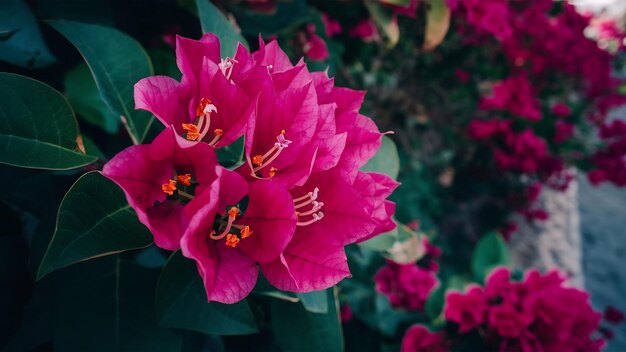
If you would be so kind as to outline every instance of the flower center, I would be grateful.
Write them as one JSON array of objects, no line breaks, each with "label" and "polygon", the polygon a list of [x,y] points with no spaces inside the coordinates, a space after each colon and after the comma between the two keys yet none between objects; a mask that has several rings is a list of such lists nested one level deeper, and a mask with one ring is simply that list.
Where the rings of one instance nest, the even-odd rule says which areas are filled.
[{"label": "flower center", "polygon": [[[176,175],[166,183],[162,184],[161,190],[169,196],[174,196],[175,191],[178,198],[183,198],[188,201],[193,199],[195,197],[185,191],[190,189],[187,188],[192,186],[192,174],[180,174]],[[178,187],[182,184],[184,190]]]},{"label": "flower center", "polygon": [[213,240],[218,241],[226,237],[225,244],[230,247],[235,248],[239,244],[241,240],[246,238],[253,234],[253,232],[249,226],[235,225],[234,223],[241,211],[236,207],[231,207],[227,214],[228,216],[225,225],[223,220],[220,222],[216,222],[218,225],[219,235],[217,230],[210,230],[209,237]]},{"label": "flower center", "polygon": [[[325,203],[316,201],[319,192],[319,188],[315,187],[313,191],[293,200],[296,213],[298,219],[297,226],[306,226],[314,223],[322,219],[325,215],[320,211],[324,204]],[[303,208],[310,205],[312,206],[307,210]],[[305,219],[310,218],[307,220]]]},{"label": "flower center", "polygon": [[[283,149],[287,148],[292,141],[285,139],[285,130],[282,130],[276,138],[277,141],[272,148],[262,155],[260,154],[254,155],[250,161],[253,166],[251,174],[254,177],[260,179],[264,179],[259,173],[262,169],[266,168],[271,163],[279,156]],[[269,178],[273,177],[276,174],[277,170],[275,167],[270,167],[268,174]]]},{"label": "flower center", "polygon": [[[202,141],[210,130],[211,122],[211,113],[217,113],[217,107],[207,98],[202,98],[196,109],[196,124],[187,123],[183,123],[182,127],[186,134],[186,139],[193,141]],[[224,133],[222,129],[217,128],[213,130],[214,136],[212,140],[208,144],[214,147],[221,138]]]}]

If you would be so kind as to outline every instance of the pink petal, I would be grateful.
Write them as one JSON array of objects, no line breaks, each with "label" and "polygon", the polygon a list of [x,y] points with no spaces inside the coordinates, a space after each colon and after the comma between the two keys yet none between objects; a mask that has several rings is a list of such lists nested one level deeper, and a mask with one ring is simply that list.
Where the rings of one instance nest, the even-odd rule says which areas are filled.
[{"label": "pink petal", "polygon": [[264,275],[271,284],[282,290],[297,292],[306,292],[324,289],[334,286],[344,278],[350,276],[346,255],[342,246],[327,244],[322,238],[301,234],[295,236],[281,257],[268,264],[261,264],[261,268]]},{"label": "pink petal", "polygon": [[205,33],[201,39],[197,41],[179,36],[176,37],[176,60],[179,68],[183,75],[182,80],[182,84],[195,86],[197,81],[197,77],[200,77],[200,73],[203,61],[205,57],[217,64],[220,64],[220,46],[219,39],[213,33]]},{"label": "pink petal", "polygon": [[254,59],[261,65],[267,66],[268,65],[272,65],[272,71],[277,72],[284,71],[293,67],[288,57],[280,47],[275,40],[269,42],[266,45],[260,36],[259,41],[259,50],[253,53]]},{"label": "pink petal", "polygon": [[249,204],[242,218],[236,224],[249,225],[254,234],[240,241],[239,247],[244,253],[257,262],[264,263],[276,259],[285,248],[291,239],[295,230],[297,220],[292,199],[290,195],[281,185],[271,181],[256,181],[249,184]]},{"label": "pink petal", "polygon": [[181,132],[181,124],[189,122],[187,111],[187,103],[190,98],[188,90],[182,86],[175,80],[169,77],[163,76],[152,76],[141,80],[135,84],[134,89],[135,108],[149,111],[153,113],[165,126],[174,125],[177,130]]},{"label": "pink petal", "polygon": [[344,152],[338,164],[339,168],[343,169],[346,174],[353,181],[359,168],[366,164],[370,158],[373,157],[382,144],[382,136],[375,124],[371,119],[365,116],[358,114],[353,115],[352,118],[344,118],[346,117],[344,114],[337,116],[337,132],[347,132],[348,135]]},{"label": "pink petal", "polygon": [[183,255],[196,261],[199,273],[202,278],[209,302],[214,301],[230,304],[240,301],[252,291],[258,276],[258,268],[255,263],[236,248],[225,247],[224,241],[217,242],[213,241],[206,236],[198,235],[184,237],[181,243]]},{"label": "pink petal", "polygon": [[[154,236],[157,246],[172,250],[178,248],[183,227],[182,212],[182,207],[166,201],[167,195],[161,191],[161,185],[165,183],[171,178],[172,168],[171,163],[149,160],[149,145],[138,145],[130,147],[119,153],[104,166],[102,173],[121,187],[124,192],[129,203],[137,213],[139,220],[150,229]],[[158,209],[149,210],[157,202],[163,206]]]}]

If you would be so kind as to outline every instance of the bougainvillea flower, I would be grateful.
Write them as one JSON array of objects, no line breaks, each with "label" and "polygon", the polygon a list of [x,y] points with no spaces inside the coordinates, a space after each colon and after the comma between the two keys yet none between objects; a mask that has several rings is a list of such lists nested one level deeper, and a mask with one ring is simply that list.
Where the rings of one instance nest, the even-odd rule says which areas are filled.
[{"label": "bougainvillea flower", "polygon": [[414,325],[408,329],[404,336],[402,341],[401,352],[444,352],[448,351],[444,339],[444,334],[441,332],[433,333],[425,327],[420,325]]},{"label": "bougainvillea flower", "polygon": [[481,287],[470,287],[464,295],[458,292],[451,292],[446,295],[446,300],[444,314],[446,319],[459,324],[459,332],[465,333],[478,327],[485,323],[488,310],[488,302],[487,297]]},{"label": "bougainvillea flower", "polygon": [[153,235],[157,246],[170,250],[178,249],[180,240],[190,224],[195,221],[199,212],[215,208],[218,203],[215,193],[219,183],[219,176],[216,170],[218,164],[214,150],[206,144],[189,145],[187,141],[177,138],[173,130],[169,128],[161,133],[152,144],[131,146],[118,154],[104,166],[102,173],[120,186],[124,192],[129,203],[136,212],[140,221],[149,228]]},{"label": "bougainvillea flower", "polygon": [[181,242],[182,254],[196,261],[209,300],[224,303],[234,303],[246,297],[255,285],[258,274],[257,262],[267,262],[277,258],[290,241],[296,226],[296,214],[290,194],[277,184],[270,181],[257,181],[249,184],[247,207],[243,208],[241,201],[247,187],[240,175],[234,175],[229,181],[220,183],[219,198],[228,197],[230,202],[225,208],[209,209],[203,213],[197,225],[185,233]]},{"label": "bougainvillea flower", "polygon": [[298,292],[305,292],[328,288],[350,275],[344,246],[370,235],[377,225],[367,212],[365,200],[334,170],[324,172],[314,173],[303,186],[290,189],[298,220],[296,229],[292,239],[279,258],[270,263],[261,265],[262,271],[270,283],[280,289]]},{"label": "bougainvillea flower", "polygon": [[379,270],[374,277],[376,285],[376,290],[386,296],[393,307],[399,307],[411,310],[423,310],[427,298],[437,284],[437,279],[434,273],[427,269],[421,268],[414,263],[406,264],[399,264],[392,261],[388,260],[386,265]]},{"label": "bougainvillea flower", "polygon": [[135,108],[151,111],[165,126],[173,125],[178,133],[193,141],[203,141],[215,147],[228,145],[241,136],[256,104],[256,96],[249,95],[233,81],[233,73],[236,60],[231,58],[221,59],[219,41],[215,35],[207,33],[198,41],[177,37],[177,63],[182,74],[181,82],[165,76],[154,76],[143,79],[135,85]]},{"label": "bougainvillea flower", "polygon": [[327,37],[330,38],[342,32],[342,27],[340,22],[330,17],[327,13],[323,12],[321,16],[322,24],[323,22],[325,32]]},{"label": "bougainvillea flower", "polygon": [[313,24],[308,24],[306,27],[306,41],[303,47],[304,54],[311,60],[316,61],[321,61],[326,60],[329,56],[329,52],[327,46],[325,42],[321,37],[316,34],[316,26]]},{"label": "bougainvillea flower", "polygon": [[318,103],[323,112],[323,106],[334,105],[333,116],[327,118],[328,122],[320,123],[327,115],[323,113],[318,120],[318,126],[314,136],[318,139],[309,145],[309,148],[318,148],[314,170],[326,170],[337,164],[352,183],[359,168],[365,164],[375,153],[380,148],[382,135],[373,121],[369,118],[358,113],[366,93],[360,91],[335,87],[334,82],[325,72],[317,72],[311,73],[302,65],[293,66],[286,55],[274,41],[266,44],[261,40],[259,51],[253,53],[255,61],[272,68],[272,78],[275,82],[280,81],[282,86],[303,86],[313,80]]},{"label": "bougainvillea flower", "polygon": [[540,103],[535,94],[534,89],[528,77],[524,75],[518,75],[509,77],[494,85],[492,95],[484,98],[480,101],[480,108],[483,110],[497,110],[506,111],[516,116],[533,121],[539,121],[542,117],[540,109]]}]

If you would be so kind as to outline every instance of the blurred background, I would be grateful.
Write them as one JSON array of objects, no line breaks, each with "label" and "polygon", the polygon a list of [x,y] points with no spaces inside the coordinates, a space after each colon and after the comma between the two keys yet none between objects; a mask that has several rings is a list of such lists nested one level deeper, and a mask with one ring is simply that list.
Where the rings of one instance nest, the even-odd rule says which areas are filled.
[{"label": "blurred background", "polygon": [[[626,69],[623,64],[626,51],[626,2],[621,0],[532,1],[424,0],[206,0],[255,51],[260,36],[266,41],[277,40],[295,64],[302,58],[310,71],[327,71],[337,85],[368,91],[361,112],[374,120],[381,131],[395,132],[386,136],[378,159],[402,185],[395,193],[397,230],[348,250],[353,278],[340,284],[339,295],[347,350],[397,351],[408,325],[418,323],[444,330],[453,328],[442,323],[443,291],[485,281],[469,269],[481,243],[494,234],[497,238],[488,253],[507,252],[489,265],[508,264],[521,276],[526,269],[558,269],[570,279],[571,285],[590,292],[593,309],[605,314],[594,336],[607,341],[606,351],[626,351],[626,326],[621,323],[626,305],[626,236]],[[104,103],[87,64],[72,44],[45,21],[56,18],[111,27],[135,39],[147,51],[155,73],[180,79],[175,56],[176,35],[199,39],[203,31],[199,21],[198,0],[93,0],[0,0],[0,71],[16,73],[43,81],[63,93],[75,111],[87,148],[98,155],[98,167],[128,144],[126,132]],[[77,175],[63,172],[45,176],[46,192],[31,188],[8,189],[2,196],[4,231],[25,235],[5,267],[5,272],[20,272],[7,293],[1,344],[28,336],[24,313],[34,288],[33,271],[54,231],[55,214],[40,208],[43,203],[55,208]],[[375,275],[392,263],[420,267],[434,276],[416,308],[393,300]],[[262,334],[235,340],[226,336],[221,344],[235,350],[273,341]],[[161,268],[166,254],[154,248],[136,255]],[[7,183],[25,176],[2,164],[2,180]],[[48,335],[32,348],[50,349],[54,344]],[[435,280],[440,288],[441,302],[435,303],[435,292]],[[160,128],[154,124],[147,135],[155,136]]]}]

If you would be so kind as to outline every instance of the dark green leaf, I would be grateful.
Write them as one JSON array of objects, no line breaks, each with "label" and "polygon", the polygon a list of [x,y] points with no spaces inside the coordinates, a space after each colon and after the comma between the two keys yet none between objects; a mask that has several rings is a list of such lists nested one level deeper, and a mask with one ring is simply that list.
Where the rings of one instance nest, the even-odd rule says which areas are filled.
[{"label": "dark green leaf", "polygon": [[398,24],[392,9],[380,3],[371,1],[367,1],[365,4],[372,18],[379,28],[381,28],[387,40],[389,46],[392,47],[398,43],[400,35]]},{"label": "dark green leaf", "polygon": [[196,4],[203,33],[211,32],[217,35],[220,40],[221,54],[222,57],[233,57],[236,51],[237,43],[240,42],[246,47],[248,47],[247,41],[235,29],[225,16],[221,13],[219,9],[208,0],[196,0]]},{"label": "dark green leaf", "polygon": [[66,74],[64,82],[66,95],[70,103],[78,115],[90,123],[95,125],[112,134],[117,133],[120,122],[120,118],[111,112],[102,99],[95,82],[86,64],[82,63]]},{"label": "dark green leaf", "polygon": [[425,304],[425,311],[430,320],[436,320],[442,313],[444,305],[444,301],[445,287],[441,284],[437,289],[431,292],[428,297]]},{"label": "dark green leaf", "polygon": [[57,223],[55,232],[38,270],[37,277],[40,278],[53,271],[74,263],[92,258],[111,254],[127,250],[145,247],[152,243],[152,237],[148,229],[139,222],[135,213],[128,204],[124,195],[117,185],[97,172],[91,172],[82,176],[69,190],[61,203],[57,216]]},{"label": "dark green leaf", "polygon": [[313,313],[317,313],[326,314],[328,311],[328,300],[327,293],[324,289],[320,291],[316,291],[305,293],[297,293],[297,295],[301,300],[303,305],[306,310]]},{"label": "dark green leaf", "polygon": [[28,6],[21,0],[3,0],[0,12],[0,59],[9,63],[26,68],[42,68],[55,62],[55,58],[51,54],[43,40],[36,20]]},{"label": "dark green leaf", "polygon": [[397,149],[394,142],[388,136],[383,136],[381,146],[377,153],[369,160],[367,164],[360,169],[365,172],[375,172],[385,174],[396,180],[399,173],[400,165],[400,161]]},{"label": "dark green leaf", "polygon": [[159,327],[154,314],[154,290],[159,270],[148,269],[121,259],[118,255],[104,258],[82,263],[67,269],[62,274],[64,279],[57,287],[52,313],[53,341],[55,350],[64,351],[173,351],[180,350],[182,343],[179,335],[176,331]]},{"label": "dark green leaf", "polygon": [[343,351],[344,347],[341,324],[339,316],[338,303],[335,290],[331,288],[325,291],[327,295],[328,303],[328,309],[326,314],[318,314],[307,311],[302,304],[289,302],[281,300],[271,300],[271,318],[275,333],[276,340],[284,351],[324,351],[328,352]]},{"label": "dark green leaf", "polygon": [[261,34],[266,38],[281,33],[292,33],[297,27],[310,20],[309,8],[305,0],[296,0],[292,1],[284,1],[276,2],[276,11],[268,14],[249,11],[240,11],[235,14],[242,31],[246,35],[255,37]]},{"label": "dark green leaf", "polygon": [[171,77],[175,79],[180,80],[182,75],[178,68],[176,62],[176,58],[174,50],[155,49],[151,49],[149,52],[154,68],[155,75],[163,75]]},{"label": "dark green leaf", "polygon": [[143,48],[131,37],[115,29],[99,25],[61,20],[49,21],[49,24],[67,38],[79,51],[83,56],[93,75],[101,96],[112,113],[119,118],[124,118],[127,122],[127,128],[136,145],[144,139],[153,118],[147,111],[134,110],[134,84],[153,73],[149,57]]},{"label": "dark green leaf", "polygon": [[235,141],[235,142],[228,146],[217,149],[216,151],[219,163],[223,166],[228,168],[232,170],[236,168],[244,163],[243,159],[244,149],[244,137],[241,137]]},{"label": "dark green leaf", "polygon": [[77,122],[71,109],[62,95],[51,87],[38,81],[19,75],[7,73],[0,73],[0,163],[30,168],[61,170],[76,168],[89,164],[97,159],[92,156],[84,155],[75,151],[78,132]]},{"label": "dark green leaf", "polygon": [[472,272],[475,278],[479,282],[483,282],[488,273],[497,266],[511,266],[511,259],[509,251],[505,242],[501,235],[496,232],[491,232],[481,238],[477,244],[472,255],[471,266]]},{"label": "dark green leaf", "polygon": [[13,35],[19,31],[18,29],[13,29],[15,30],[0,30],[0,42],[9,40]]},{"label": "dark green leaf", "polygon": [[256,333],[258,329],[248,303],[244,300],[231,305],[214,302],[208,303],[206,293],[196,266],[193,261],[182,256],[181,252],[176,252],[171,256],[162,272],[157,286],[156,301],[157,316],[162,326],[198,331],[206,334],[229,335],[240,335]]},{"label": "dark green leaf", "polygon": [[95,156],[102,160],[107,160],[106,156],[94,142],[90,138],[85,135],[80,136],[82,139],[86,154],[89,155]]}]

